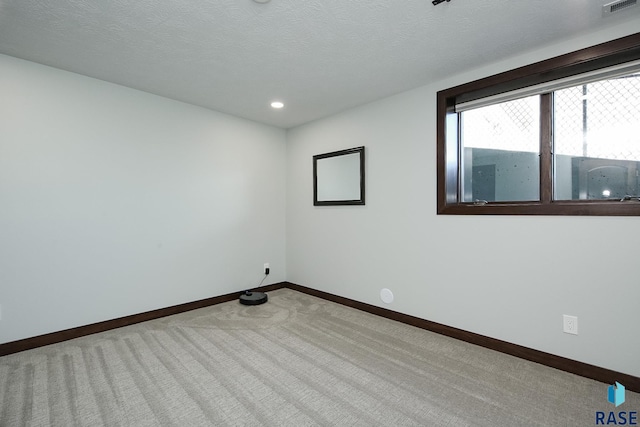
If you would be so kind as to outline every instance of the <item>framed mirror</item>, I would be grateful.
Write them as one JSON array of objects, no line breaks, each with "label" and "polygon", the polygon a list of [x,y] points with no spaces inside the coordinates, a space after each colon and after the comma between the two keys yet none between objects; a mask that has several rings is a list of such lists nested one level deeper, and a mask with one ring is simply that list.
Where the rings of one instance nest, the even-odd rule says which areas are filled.
[{"label": "framed mirror", "polygon": [[365,205],[365,146],[353,148],[313,156],[313,170],[314,206],[357,205]]}]

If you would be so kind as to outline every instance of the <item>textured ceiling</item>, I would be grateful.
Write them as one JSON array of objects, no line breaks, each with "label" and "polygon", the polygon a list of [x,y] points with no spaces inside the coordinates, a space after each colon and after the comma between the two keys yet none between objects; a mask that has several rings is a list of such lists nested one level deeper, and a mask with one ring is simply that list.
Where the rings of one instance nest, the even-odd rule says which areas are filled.
[{"label": "textured ceiling", "polygon": [[[436,79],[531,49],[624,19],[638,19],[637,7],[626,16],[602,18],[601,7],[605,1],[581,0],[453,0],[434,7],[430,0],[275,0],[262,5],[250,0],[0,0],[0,53],[25,59],[276,126],[288,128],[358,105],[425,84]],[[287,104],[283,110],[272,110],[268,104],[277,98]]]}]

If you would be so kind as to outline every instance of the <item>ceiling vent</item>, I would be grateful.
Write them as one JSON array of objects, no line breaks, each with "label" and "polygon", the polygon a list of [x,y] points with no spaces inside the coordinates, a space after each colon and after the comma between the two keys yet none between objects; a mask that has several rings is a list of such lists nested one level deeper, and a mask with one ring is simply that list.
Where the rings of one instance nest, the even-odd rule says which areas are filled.
[{"label": "ceiling vent", "polygon": [[612,14],[617,13],[634,6],[637,6],[638,0],[618,0],[613,2],[603,5],[603,16],[608,16]]}]

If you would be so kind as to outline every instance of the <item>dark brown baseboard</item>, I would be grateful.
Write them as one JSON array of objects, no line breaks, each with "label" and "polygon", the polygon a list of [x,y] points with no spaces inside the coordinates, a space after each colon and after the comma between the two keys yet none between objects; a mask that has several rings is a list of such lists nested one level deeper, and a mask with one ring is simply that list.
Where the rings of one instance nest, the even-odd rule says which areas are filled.
[{"label": "dark brown baseboard", "polygon": [[[219,296],[150,311],[69,329],[6,343],[0,345],[0,356],[11,354],[68,340],[92,334],[106,331],[138,323],[176,314],[233,300],[238,298],[242,292],[236,292]],[[285,282],[281,282],[276,284],[268,285],[253,289],[260,292],[267,292],[282,288],[286,286]]]},{"label": "dark brown baseboard", "polygon": [[[268,292],[283,288],[288,288],[383,317],[457,339],[503,353],[609,384],[618,381],[631,391],[640,392],[640,377],[618,372],[500,340],[470,332],[420,318],[306,287],[289,282],[282,282],[257,288],[254,291]],[[6,343],[0,345],[0,356],[6,355],[105,331],[213,305],[237,299],[242,292],[236,292],[219,296],[101,322]]]},{"label": "dark brown baseboard", "polygon": [[285,281],[285,287],[373,314],[467,342],[493,350],[574,374],[606,383],[611,385],[616,381],[622,384],[630,391],[640,392],[640,377],[618,372],[533,349],[493,338],[466,331],[427,320],[332,294]]}]

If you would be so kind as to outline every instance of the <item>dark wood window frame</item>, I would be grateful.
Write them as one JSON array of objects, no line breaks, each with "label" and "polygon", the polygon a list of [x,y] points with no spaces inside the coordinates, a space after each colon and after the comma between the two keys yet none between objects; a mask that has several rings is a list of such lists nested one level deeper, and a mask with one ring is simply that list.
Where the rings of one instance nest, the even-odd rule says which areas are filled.
[{"label": "dark wood window frame", "polygon": [[534,85],[568,77],[640,59],[640,32],[632,35],[539,62],[441,91],[437,95],[437,214],[472,215],[481,214],[498,215],[582,215],[605,216],[640,216],[640,201],[592,200],[554,201],[552,197],[553,180],[552,167],[552,94],[541,94],[540,153],[540,200],[531,202],[492,202],[484,204],[465,203],[460,201],[460,163],[458,135],[459,130],[458,115],[454,110],[455,103],[469,101]]}]

